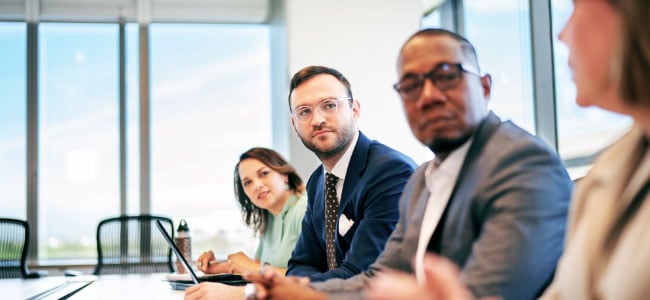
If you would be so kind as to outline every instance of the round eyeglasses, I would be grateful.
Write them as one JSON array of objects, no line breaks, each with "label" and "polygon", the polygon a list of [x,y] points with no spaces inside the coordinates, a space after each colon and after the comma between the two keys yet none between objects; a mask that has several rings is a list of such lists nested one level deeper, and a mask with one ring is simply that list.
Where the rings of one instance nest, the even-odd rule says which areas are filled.
[{"label": "round eyeglasses", "polygon": [[417,100],[420,96],[426,79],[429,79],[433,84],[437,88],[443,92],[457,87],[461,81],[463,72],[475,75],[481,77],[479,72],[467,67],[465,67],[460,63],[442,63],[439,64],[429,72],[425,74],[416,75],[412,74],[406,76],[393,86],[395,90],[399,93],[404,101],[412,102]]},{"label": "round eyeglasses", "polygon": [[[331,98],[326,98],[320,101],[316,106],[320,114],[325,117],[329,117],[337,113],[341,105],[341,102],[346,100],[349,101],[353,98],[347,98],[341,99],[333,97]],[[294,113],[292,115],[294,119],[301,123],[306,123],[312,120],[314,113],[314,108],[310,106],[299,106],[294,109]]]}]

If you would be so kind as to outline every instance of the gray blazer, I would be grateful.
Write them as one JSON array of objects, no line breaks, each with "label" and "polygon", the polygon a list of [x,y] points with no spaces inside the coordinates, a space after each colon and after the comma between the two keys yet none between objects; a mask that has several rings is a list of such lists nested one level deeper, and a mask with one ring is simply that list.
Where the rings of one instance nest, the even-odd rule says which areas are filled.
[{"label": "gray blazer", "polygon": [[[447,257],[461,267],[463,279],[476,297],[498,295],[506,299],[532,299],[539,295],[551,279],[562,249],[568,205],[572,187],[572,183],[557,155],[540,140],[509,122],[501,122],[497,116],[490,112],[478,128],[463,164],[446,209],[446,217],[443,221],[443,232],[438,254]],[[368,271],[347,280],[332,280],[313,284],[314,288],[330,293],[332,299],[360,299],[362,288],[374,272],[387,268],[413,273],[412,260],[416,252],[422,220],[429,194],[425,184],[425,164],[417,169],[408,182],[400,200],[400,218],[381,255]]]}]

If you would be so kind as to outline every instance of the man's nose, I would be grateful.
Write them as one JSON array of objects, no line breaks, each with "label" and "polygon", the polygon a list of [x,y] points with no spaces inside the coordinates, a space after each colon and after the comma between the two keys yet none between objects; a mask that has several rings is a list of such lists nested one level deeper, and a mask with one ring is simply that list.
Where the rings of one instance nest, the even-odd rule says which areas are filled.
[{"label": "man's nose", "polygon": [[431,78],[425,78],[423,83],[422,90],[415,104],[419,107],[426,107],[426,106],[446,101],[446,97],[445,93],[436,86]]},{"label": "man's nose", "polygon": [[326,118],[327,117],[323,116],[319,109],[314,109],[312,114],[312,118],[311,123],[313,126],[319,126],[323,123],[325,122]]}]

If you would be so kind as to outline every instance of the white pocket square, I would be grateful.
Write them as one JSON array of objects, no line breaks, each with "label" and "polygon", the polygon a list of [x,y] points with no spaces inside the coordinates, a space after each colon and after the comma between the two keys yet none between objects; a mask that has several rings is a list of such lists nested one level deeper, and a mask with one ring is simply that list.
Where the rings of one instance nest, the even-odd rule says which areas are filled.
[{"label": "white pocket square", "polygon": [[339,219],[338,230],[340,235],[343,236],[347,233],[350,228],[354,225],[354,221],[349,219],[343,214],[342,213]]}]

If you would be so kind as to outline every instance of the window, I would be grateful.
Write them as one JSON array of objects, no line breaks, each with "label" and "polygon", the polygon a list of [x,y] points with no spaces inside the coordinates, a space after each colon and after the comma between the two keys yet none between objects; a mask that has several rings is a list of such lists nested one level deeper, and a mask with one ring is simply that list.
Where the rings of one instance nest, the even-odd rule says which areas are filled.
[{"label": "window", "polygon": [[39,213],[39,259],[49,259],[96,258],[95,238],[96,227],[100,219],[119,214],[118,106],[117,47],[118,26],[114,24],[85,24],[41,23],[39,29],[39,179],[38,183]]},{"label": "window", "polygon": [[257,242],[243,223],[233,191],[233,171],[239,155],[252,146],[271,147],[271,121],[269,41],[267,26],[248,25],[154,24],[150,26],[151,45],[151,207],[153,213],[174,216],[176,225],[181,217],[186,219],[192,232],[194,255],[210,249],[222,254],[243,250],[252,255]]},{"label": "window", "polygon": [[509,119],[521,127],[534,134],[535,133],[532,89],[530,24],[528,0],[520,0],[488,1],[481,0],[464,0],[465,37],[475,46],[481,66],[481,72],[492,74],[492,94],[488,107],[503,119]]},{"label": "window", "polygon": [[0,171],[0,210],[2,216],[22,219],[26,219],[26,202],[25,198],[26,184],[26,70],[25,62],[26,50],[26,27],[24,23],[12,23],[0,22],[0,72],[0,90],[2,94],[0,101]]},{"label": "window", "polygon": [[[585,175],[589,168],[595,156],[604,148],[612,143],[628,130],[632,122],[629,117],[619,115],[596,108],[587,108],[579,107],[575,101],[576,92],[568,65],[568,48],[561,42],[557,41],[554,45],[555,60],[554,64],[555,72],[556,100],[559,138],[558,138],[559,152],[571,174],[573,178]],[[569,18],[573,9],[571,1],[552,0],[552,20],[553,34],[556,38]]]}]

